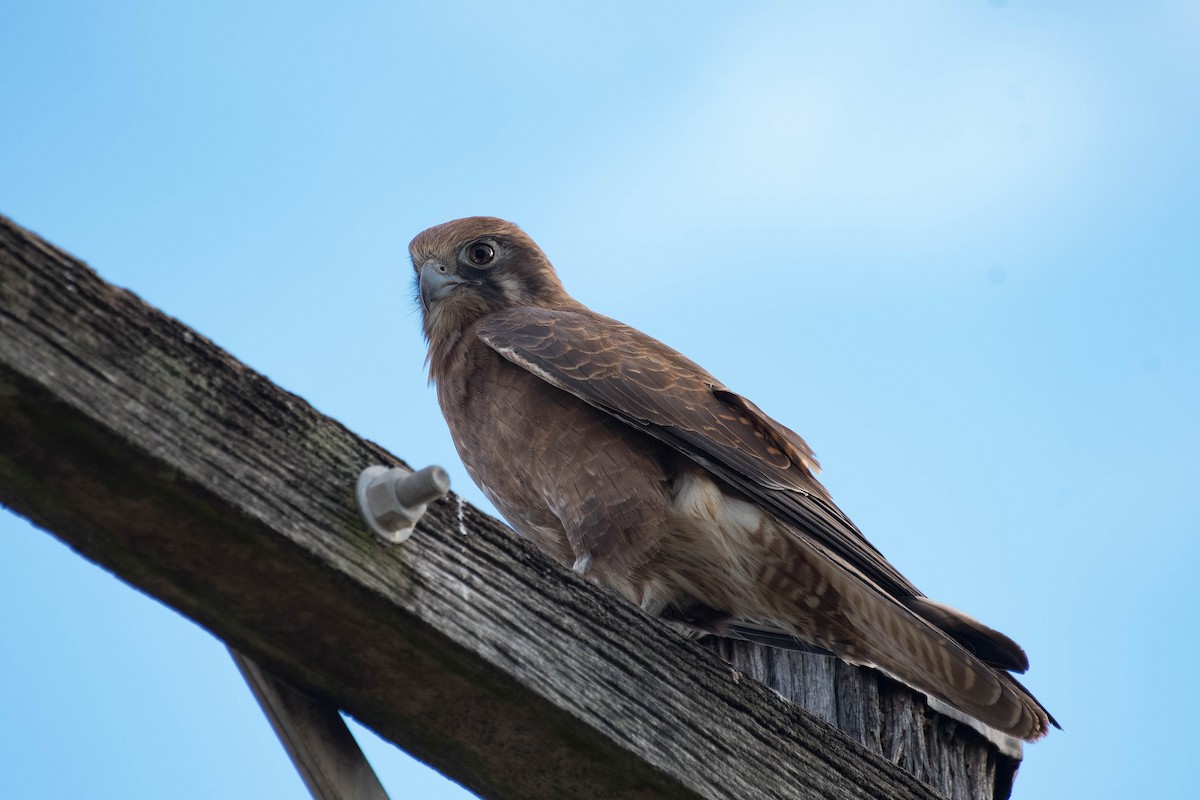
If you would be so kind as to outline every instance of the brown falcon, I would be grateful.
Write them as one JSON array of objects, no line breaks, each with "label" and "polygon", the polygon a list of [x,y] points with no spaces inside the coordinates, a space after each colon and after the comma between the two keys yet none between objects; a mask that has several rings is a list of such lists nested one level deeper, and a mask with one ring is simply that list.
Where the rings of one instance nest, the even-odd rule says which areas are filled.
[{"label": "brown falcon", "polygon": [[595,313],[568,295],[544,253],[518,226],[493,217],[454,220],[421,232],[410,245],[422,307],[431,379],[460,456],[470,475],[517,531],[555,559],[656,615],[694,630],[834,653],[848,662],[875,667],[1006,734],[1032,741],[1043,736],[1054,719],[1008,672],[1024,672],[1029,662],[1016,642],[954,609],[927,599],[866,540],[813,475],[819,469],[805,441],[675,350],[616,320]]}]

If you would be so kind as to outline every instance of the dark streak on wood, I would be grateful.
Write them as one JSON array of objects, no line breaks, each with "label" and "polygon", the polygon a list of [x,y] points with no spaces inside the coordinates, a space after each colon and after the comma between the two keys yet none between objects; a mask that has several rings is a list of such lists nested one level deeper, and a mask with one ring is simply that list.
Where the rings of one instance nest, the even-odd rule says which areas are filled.
[{"label": "dark streak on wood", "polygon": [[[0,216],[0,500],[130,584],[175,608],[288,681],[357,717],[374,730],[483,796],[501,798],[877,798],[932,798],[938,795],[892,761],[922,774],[931,731],[954,723],[932,719],[905,688],[871,689],[874,673],[836,664],[836,721],[882,757],[740,674],[701,646],[681,640],[664,626],[539,556],[494,520],[453,497],[434,505],[408,544],[384,549],[364,530],[354,505],[353,480],[365,465],[399,461],[280,389],[190,329],[99,278],[83,264]],[[726,649],[743,672],[782,675],[782,656]],[[861,673],[871,701],[857,710],[846,677]],[[822,706],[821,693],[793,678],[782,681]]]},{"label": "dark streak on wood", "polygon": [[855,667],[832,657],[771,649],[745,642],[711,638],[705,643],[747,676],[763,684],[850,736],[872,752],[908,771],[951,800],[972,800],[1009,797],[1019,762],[1003,754],[972,729],[929,709],[923,696],[876,671]]}]

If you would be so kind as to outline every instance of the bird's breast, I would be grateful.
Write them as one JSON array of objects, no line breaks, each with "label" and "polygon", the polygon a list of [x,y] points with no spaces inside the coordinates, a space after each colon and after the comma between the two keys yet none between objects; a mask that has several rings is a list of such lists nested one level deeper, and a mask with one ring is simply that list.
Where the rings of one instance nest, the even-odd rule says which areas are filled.
[{"label": "bird's breast", "polygon": [[509,362],[481,343],[462,354],[459,366],[438,382],[438,398],[464,466],[500,512],[522,534],[567,566],[592,563],[621,570],[638,559],[662,524],[668,482],[659,445],[650,438]]}]

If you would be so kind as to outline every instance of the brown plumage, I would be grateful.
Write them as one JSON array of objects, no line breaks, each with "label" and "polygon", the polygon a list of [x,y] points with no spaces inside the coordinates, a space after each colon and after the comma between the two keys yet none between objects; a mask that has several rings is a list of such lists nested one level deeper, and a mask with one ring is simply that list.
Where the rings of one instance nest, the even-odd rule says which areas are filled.
[{"label": "brown plumage", "polygon": [[499,219],[479,217],[451,221],[422,232],[409,245],[421,298],[431,380],[459,453],[470,475],[517,531],[556,559],[655,614],[689,629],[831,652],[850,662],[875,667],[1005,733],[1031,741],[1043,737],[1054,719],[1008,672],[1027,669],[1025,653],[1011,639],[946,606],[929,601],[864,538],[813,475],[818,467],[805,441],[678,352],[634,329],[592,311],[568,296],[546,256],[517,226]]}]

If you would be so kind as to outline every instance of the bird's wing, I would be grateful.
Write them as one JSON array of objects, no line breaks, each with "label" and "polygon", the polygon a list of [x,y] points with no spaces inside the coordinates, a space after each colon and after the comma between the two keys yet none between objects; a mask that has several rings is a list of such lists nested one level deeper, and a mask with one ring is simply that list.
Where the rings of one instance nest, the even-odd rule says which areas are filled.
[{"label": "bird's wing", "polygon": [[[680,451],[766,508],[811,542],[812,552],[832,568],[822,574],[842,597],[855,597],[855,621],[890,646],[867,654],[869,662],[910,684],[923,687],[969,713],[1023,737],[1039,738],[1055,720],[1009,675],[985,665],[1022,671],[1029,663],[1015,642],[955,610],[928,601],[873,547],[831,500],[810,471],[817,465],[804,441],[678,352],[632,328],[584,309],[520,307],[488,315],[474,327],[477,336],[503,357],[547,382]],[[756,620],[733,620],[733,635],[783,646],[804,646],[768,622]],[[914,668],[902,654],[915,635],[927,652],[947,654],[935,659],[933,679],[921,664]],[[884,602],[869,602],[873,594]]]},{"label": "bird's wing", "polygon": [[506,359],[555,386],[684,453],[823,546],[884,591],[899,599],[921,595],[868,541],[832,501],[812,473],[818,467],[809,447],[798,435],[765,414],[751,402],[728,389],[699,366],[671,348],[629,326],[587,310],[556,310],[523,306],[489,315],[475,329],[477,336]]}]

